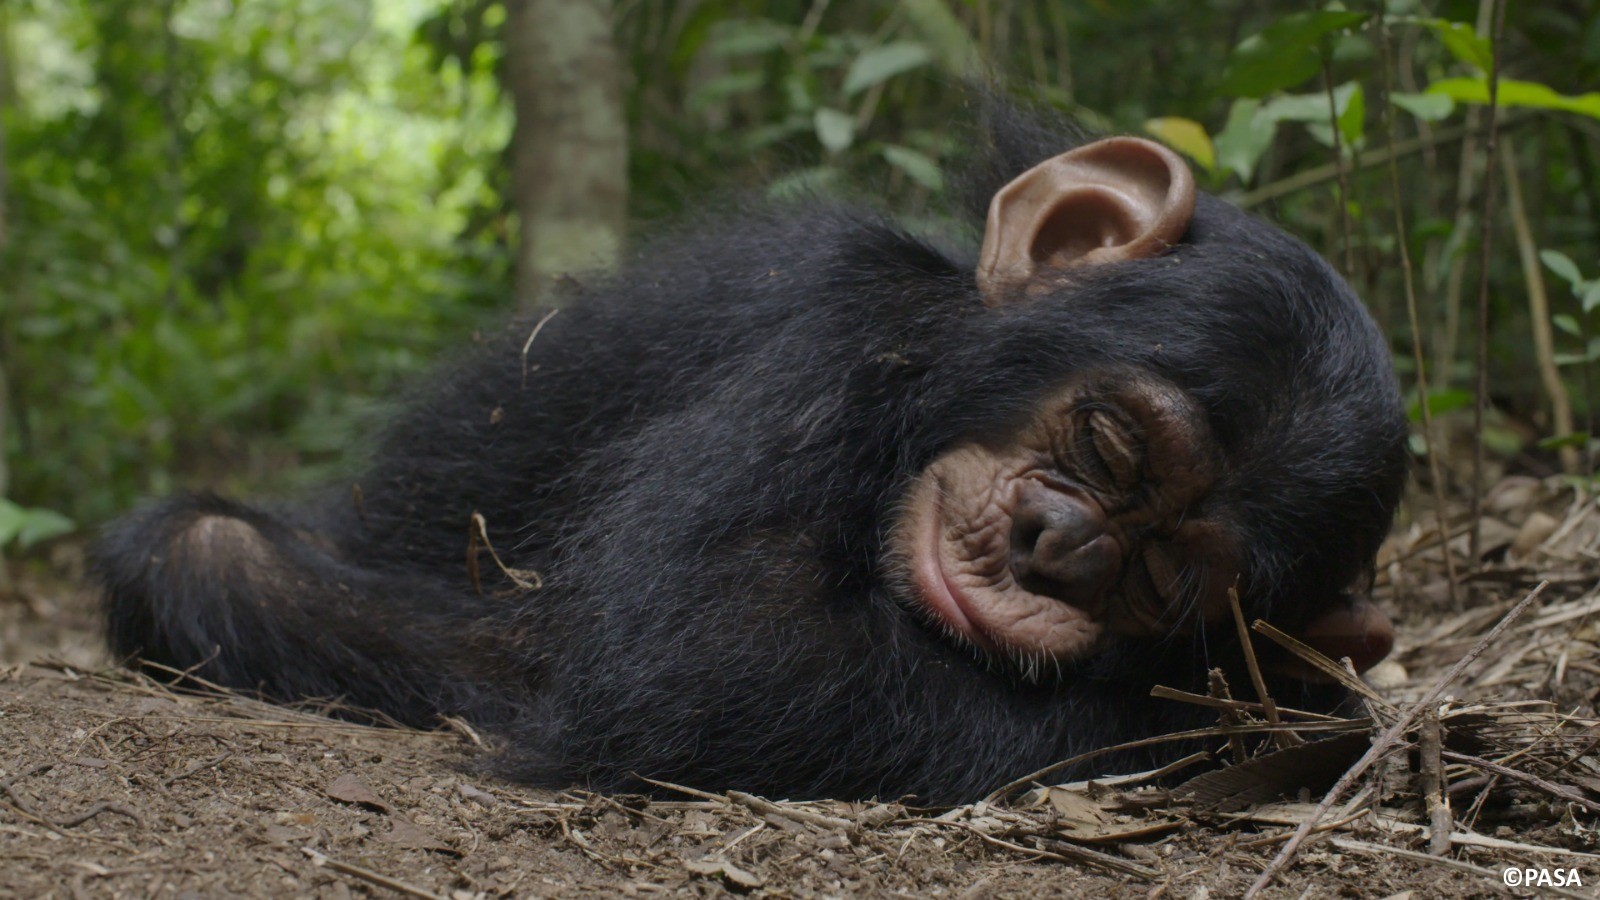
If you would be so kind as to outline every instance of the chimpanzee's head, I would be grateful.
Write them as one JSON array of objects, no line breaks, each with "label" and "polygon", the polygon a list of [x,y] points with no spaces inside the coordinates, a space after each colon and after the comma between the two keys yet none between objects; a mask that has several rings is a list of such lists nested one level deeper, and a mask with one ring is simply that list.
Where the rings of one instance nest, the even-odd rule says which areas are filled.
[{"label": "chimpanzee's head", "polygon": [[1192,630],[1229,615],[1228,591],[1237,588],[1247,614],[1266,615],[1333,657],[1348,656],[1363,670],[1389,652],[1393,628],[1362,591],[1377,549],[1390,526],[1406,471],[1404,416],[1383,338],[1345,283],[1304,244],[1196,190],[1190,170],[1172,151],[1140,138],[1110,138],[1079,147],[1028,169],[992,196],[977,273],[984,327],[1010,332],[1011,377],[1038,385],[1025,409],[951,440],[917,476],[903,501],[890,543],[906,600],[952,638],[1033,678],[1090,660],[1119,636],[1136,640]]}]

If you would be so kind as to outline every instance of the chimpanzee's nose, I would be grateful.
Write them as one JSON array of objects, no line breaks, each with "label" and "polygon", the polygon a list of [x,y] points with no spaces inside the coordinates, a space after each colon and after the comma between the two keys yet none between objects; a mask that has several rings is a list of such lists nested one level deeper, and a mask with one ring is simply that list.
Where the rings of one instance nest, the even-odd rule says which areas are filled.
[{"label": "chimpanzee's nose", "polygon": [[1011,528],[1011,564],[1013,573],[1025,588],[1071,603],[1093,605],[1122,568],[1119,543],[1110,534],[1102,507],[1084,494],[1028,479],[1018,489]]}]

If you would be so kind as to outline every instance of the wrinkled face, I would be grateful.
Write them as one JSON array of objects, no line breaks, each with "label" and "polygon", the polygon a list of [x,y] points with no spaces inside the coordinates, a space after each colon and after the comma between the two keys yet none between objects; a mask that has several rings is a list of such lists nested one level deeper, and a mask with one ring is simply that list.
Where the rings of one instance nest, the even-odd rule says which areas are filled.
[{"label": "wrinkled face", "polygon": [[1168,634],[1227,613],[1227,593],[1240,571],[1238,542],[1225,522],[1209,517],[1203,504],[1221,463],[1201,411],[1177,388],[1153,376],[1124,373],[1087,374],[1049,396],[1017,432],[958,445],[930,462],[913,483],[894,531],[893,554],[905,573],[910,602],[944,632],[983,651],[1011,658],[1026,676],[1037,677],[1046,666],[1082,659],[1097,652],[1107,635],[1151,636]]}]

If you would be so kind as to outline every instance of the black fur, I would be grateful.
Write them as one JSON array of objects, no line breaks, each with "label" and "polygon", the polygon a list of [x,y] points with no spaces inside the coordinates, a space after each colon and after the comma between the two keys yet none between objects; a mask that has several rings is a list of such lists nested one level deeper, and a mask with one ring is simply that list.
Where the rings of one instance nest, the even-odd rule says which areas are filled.
[{"label": "black fur", "polygon": [[[340,697],[422,726],[461,713],[504,734],[512,773],[538,783],[638,789],[635,775],[791,797],[916,795],[931,802],[973,799],[1009,779],[1091,748],[1214,721],[1211,713],[1147,697],[1154,683],[1203,690],[1205,668],[1236,652],[1226,631],[1123,645],[1053,684],[1025,685],[935,634],[890,594],[882,558],[886,530],[905,485],[935,455],[963,437],[999,433],[1072,372],[1106,365],[1154,371],[1186,388],[1206,408],[1228,464],[1213,498],[1248,538],[1245,602],[1250,612],[1291,624],[1330,602],[1368,567],[1391,518],[1405,471],[1404,422],[1384,343],[1359,302],[1319,257],[1276,229],[1203,195],[1186,241],[1159,258],[1099,268],[1059,294],[996,312],[983,306],[974,285],[974,251],[941,251],[872,212],[824,202],[769,207],[663,240],[548,321],[523,357],[532,322],[516,321],[437,376],[382,437],[356,504],[347,488],[277,516],[207,496],[170,499],[114,525],[98,546],[113,648],[277,698]],[[1067,148],[1060,133],[1002,111],[987,125],[993,146],[970,180],[973,226],[994,189],[1033,163]],[[523,589],[479,551],[480,592],[470,584],[465,561],[471,513],[479,512],[505,566],[539,573],[542,588]],[[1154,749],[1098,761],[1078,773],[1149,765],[1165,752]]]}]

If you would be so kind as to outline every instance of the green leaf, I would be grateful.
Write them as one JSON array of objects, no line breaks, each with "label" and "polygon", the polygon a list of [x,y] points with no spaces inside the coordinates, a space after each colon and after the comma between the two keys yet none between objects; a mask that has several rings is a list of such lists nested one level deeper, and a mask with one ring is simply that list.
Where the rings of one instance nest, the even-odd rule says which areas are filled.
[{"label": "green leaf", "polygon": [[1579,299],[1582,310],[1587,314],[1593,311],[1600,303],[1600,278],[1590,282]]},{"label": "green leaf", "polygon": [[774,144],[792,139],[812,129],[812,120],[806,116],[791,116],[780,122],[746,129],[740,140],[740,146],[747,152],[755,151]]},{"label": "green leaf", "polygon": [[1225,127],[1216,136],[1213,141],[1217,165],[1223,169],[1236,173],[1242,182],[1247,183],[1251,180],[1255,167],[1272,142],[1276,131],[1276,121],[1261,113],[1259,100],[1241,97],[1233,102]]},{"label": "green leaf", "polygon": [[1349,93],[1337,118],[1337,122],[1341,137],[1347,146],[1353,146],[1360,142],[1364,134],[1365,107],[1364,94],[1359,84],[1353,82],[1349,84],[1353,89]]},{"label": "green leaf", "polygon": [[1544,438],[1537,442],[1538,448],[1544,450],[1555,450],[1569,448],[1584,448],[1590,439],[1590,435],[1585,432],[1574,432],[1568,434]]},{"label": "green leaf", "polygon": [[26,548],[45,540],[71,532],[76,526],[72,520],[51,510],[39,508],[25,508],[5,498],[0,498],[0,547],[15,540],[20,547]]},{"label": "green leaf", "polygon": [[901,41],[873,48],[863,53],[854,60],[845,77],[843,89],[847,96],[853,95],[902,73],[921,66],[932,60],[932,52],[922,43],[907,41]]},{"label": "green leaf", "polygon": [[1390,93],[1389,100],[1397,107],[1424,121],[1435,122],[1445,119],[1454,111],[1455,101],[1448,96],[1440,94],[1414,93]]},{"label": "green leaf", "polygon": [[1558,329],[1574,337],[1582,337],[1582,328],[1573,316],[1566,314],[1556,314],[1551,317],[1552,324]]},{"label": "green leaf", "polygon": [[789,199],[819,193],[831,187],[838,181],[840,173],[837,168],[830,166],[820,166],[789,173],[772,182],[767,189],[768,196],[777,199]]},{"label": "green leaf", "polygon": [[725,57],[765,53],[786,47],[793,33],[793,27],[767,19],[735,20],[720,21],[715,27],[714,35],[708,45],[706,52],[713,57]]},{"label": "green leaf", "polygon": [[1583,278],[1576,264],[1567,256],[1559,251],[1547,249],[1539,251],[1539,257],[1546,267],[1564,280],[1575,287],[1583,282]]},{"label": "green leaf", "polygon": [[1280,95],[1262,105],[1262,114],[1275,121],[1290,121],[1327,123],[1334,116],[1342,116],[1347,113],[1359,88],[1358,84],[1352,81],[1336,86],[1333,91],[1331,111],[1327,92]]},{"label": "green leaf", "polygon": [[4,498],[0,498],[0,548],[7,544],[20,533],[26,516],[26,510],[14,503]]},{"label": "green leaf", "polygon": [[75,523],[66,516],[48,509],[35,508],[29,510],[17,540],[21,547],[26,548],[43,541],[69,533],[76,528]]},{"label": "green leaf", "polygon": [[1553,356],[1557,365],[1564,366],[1591,363],[1600,359],[1600,337],[1593,337],[1588,340],[1585,350],[1580,353],[1558,353]]},{"label": "green leaf", "polygon": [[1498,458],[1511,458],[1522,452],[1526,443],[1520,431],[1504,425],[1498,426],[1486,424],[1483,431],[1483,443],[1487,452]]},{"label": "green leaf", "polygon": [[826,149],[832,153],[838,153],[850,147],[854,140],[854,119],[846,113],[829,107],[823,107],[816,110],[813,117],[814,129],[819,140]]},{"label": "green leaf", "polygon": [[[1362,34],[1356,33],[1337,34],[1330,40],[1331,50],[1329,57],[1331,62],[1336,66],[1348,64],[1363,64],[1375,60],[1377,56],[1377,50],[1372,41]],[[1347,65],[1346,68],[1354,68]]]},{"label": "green leaf", "polygon": [[976,43],[959,16],[947,6],[944,0],[900,0],[898,7],[913,28],[933,49],[946,70],[955,74],[965,76],[974,72],[982,66],[982,55]]},{"label": "green leaf", "polygon": [[814,79],[810,73],[799,66],[787,73],[783,81],[783,85],[787,104],[791,112],[810,113],[817,106]]},{"label": "green leaf", "polygon": [[[1497,102],[1502,107],[1523,107],[1566,111],[1600,119],[1600,92],[1591,92],[1580,95],[1564,95],[1545,85],[1536,82],[1508,79],[1500,79]],[[1486,78],[1451,78],[1434,82],[1427,89],[1428,93],[1446,95],[1461,103],[1488,104],[1488,83]]]},{"label": "green leaf", "polygon": [[692,112],[700,112],[730,97],[760,89],[765,85],[766,79],[763,73],[758,71],[740,71],[727,73],[709,81],[695,90],[686,100],[686,108]]},{"label": "green leaf", "polygon": [[1287,16],[1241,42],[1230,55],[1220,89],[1224,94],[1249,97],[1261,97],[1273,91],[1289,88],[1301,83],[1321,70],[1319,43],[1324,36],[1364,22],[1369,17],[1366,13],[1343,11],[1316,11],[1297,13]]},{"label": "green leaf", "polygon": [[1171,147],[1185,154],[1209,171],[1214,171],[1216,167],[1216,153],[1211,139],[1202,125],[1191,119],[1179,117],[1162,117],[1147,120],[1144,124],[1145,131]]},{"label": "green leaf", "polygon": [[1492,49],[1489,40],[1478,36],[1472,24],[1441,19],[1421,20],[1435,34],[1450,53],[1458,60],[1483,72],[1489,71],[1493,65]]},{"label": "green leaf", "polygon": [[[1320,93],[1286,94],[1275,97],[1263,105],[1262,114],[1275,121],[1327,121],[1331,114],[1327,95]],[[1336,91],[1333,109],[1337,109],[1338,95]]]},{"label": "green leaf", "polygon": [[[1433,417],[1471,406],[1473,400],[1473,394],[1465,389],[1453,388],[1431,391],[1428,396],[1428,411]],[[1408,409],[1408,416],[1412,422],[1421,422],[1421,405],[1413,400]]]},{"label": "green leaf", "polygon": [[938,166],[932,158],[918,151],[899,145],[887,145],[882,148],[881,153],[887,162],[904,172],[908,177],[931,190],[938,191],[943,189],[943,176]]},{"label": "green leaf", "polygon": [[1331,103],[1327,92],[1279,95],[1262,105],[1260,114],[1274,122],[1285,121],[1303,122],[1314,139],[1327,146],[1333,146],[1333,122],[1337,121],[1341,138],[1347,143],[1355,144],[1363,135],[1365,110],[1364,94],[1358,82],[1350,81],[1333,88]]}]

